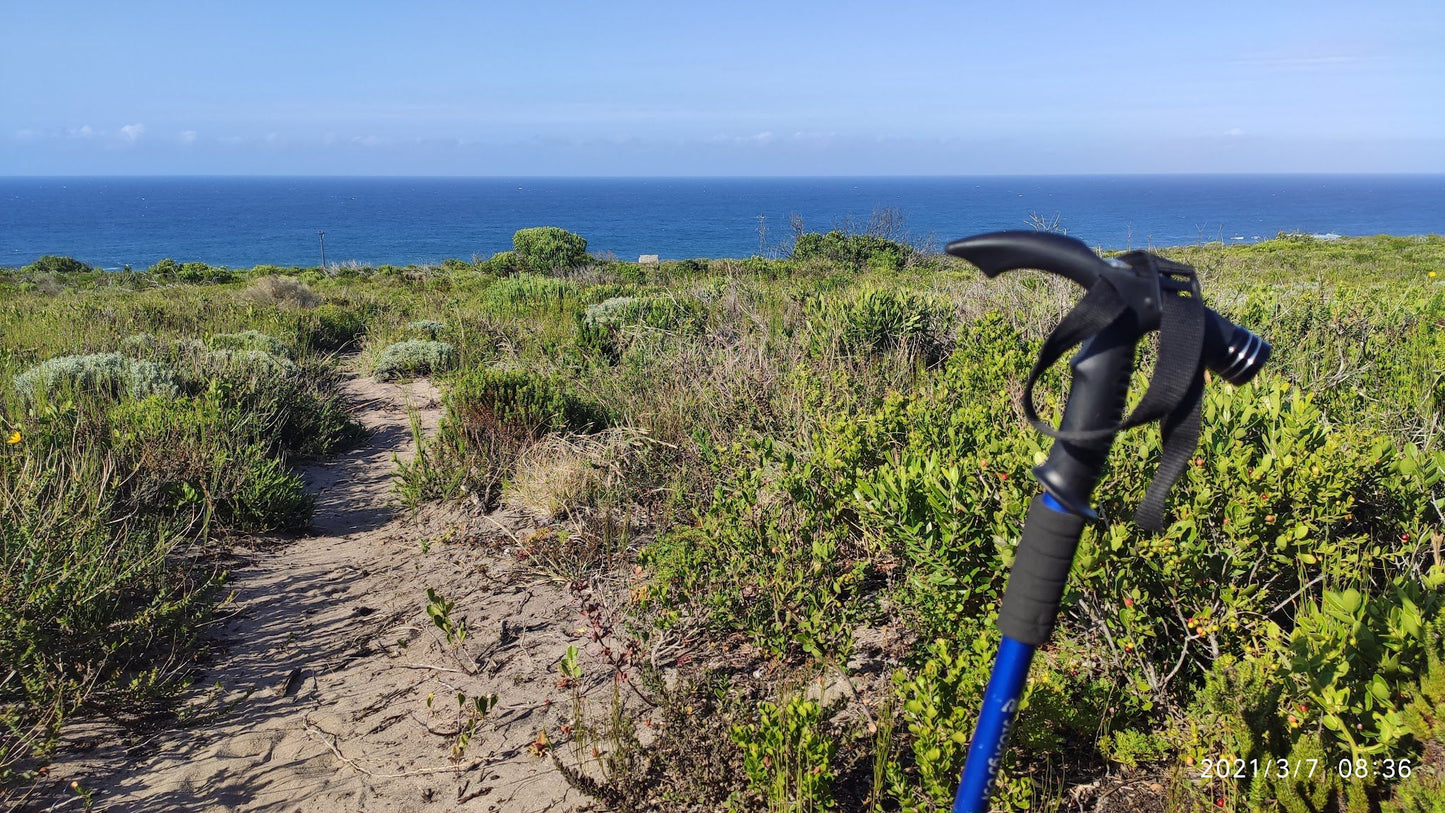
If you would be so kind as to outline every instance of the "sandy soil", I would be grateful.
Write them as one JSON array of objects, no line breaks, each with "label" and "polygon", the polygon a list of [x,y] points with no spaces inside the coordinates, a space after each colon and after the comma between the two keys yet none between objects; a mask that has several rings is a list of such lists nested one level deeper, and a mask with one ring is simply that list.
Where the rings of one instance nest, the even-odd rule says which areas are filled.
[{"label": "sandy soil", "polygon": [[[578,602],[567,588],[535,577],[478,542],[527,532],[531,519],[513,511],[478,517],[456,508],[409,515],[392,506],[391,478],[396,458],[414,454],[408,408],[432,431],[440,414],[437,391],[424,380],[401,386],[358,377],[345,385],[357,417],[372,433],[369,444],[304,472],[319,501],[311,534],[296,540],[264,540],[240,552],[230,580],[235,597],[214,629],[215,653],[184,703],[183,725],[139,733],[103,723],[73,725],[43,784],[50,798],[25,810],[81,810],[86,802],[69,784],[77,781],[97,810],[500,811],[567,811],[591,809],[588,799],[569,787],[535,741],[544,728],[554,737],[571,715],[571,689],[559,688],[557,666],[569,644],[587,652]],[[428,587],[455,603],[450,618],[465,619],[469,635],[459,643],[450,640],[426,613]],[[461,751],[457,734],[470,719],[471,699],[495,694],[498,703]],[[611,696],[610,683],[583,680],[586,694]]]}]

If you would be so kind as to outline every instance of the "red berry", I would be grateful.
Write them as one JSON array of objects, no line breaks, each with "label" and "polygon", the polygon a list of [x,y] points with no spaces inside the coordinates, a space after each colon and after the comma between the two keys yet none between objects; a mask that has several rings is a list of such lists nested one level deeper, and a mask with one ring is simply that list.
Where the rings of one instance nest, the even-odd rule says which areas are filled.
[{"label": "red berry", "polygon": [[1127,608],[1131,608],[1134,603],[1132,598],[1126,597],[1123,602],[1124,606]]}]

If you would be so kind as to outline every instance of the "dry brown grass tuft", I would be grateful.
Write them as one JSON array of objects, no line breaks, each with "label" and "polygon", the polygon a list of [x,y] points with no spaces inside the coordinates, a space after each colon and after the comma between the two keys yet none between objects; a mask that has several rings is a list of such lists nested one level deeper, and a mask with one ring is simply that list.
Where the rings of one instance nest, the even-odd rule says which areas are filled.
[{"label": "dry brown grass tuft", "polygon": [[320,305],[321,297],[298,279],[290,277],[268,276],[255,280],[241,296],[256,305],[296,309],[310,309]]},{"label": "dry brown grass tuft", "polygon": [[550,435],[526,450],[518,459],[506,486],[504,499],[511,504],[529,511],[545,521],[569,515],[579,507],[596,504],[623,483],[629,466],[647,437],[636,429],[614,428],[595,434]]}]

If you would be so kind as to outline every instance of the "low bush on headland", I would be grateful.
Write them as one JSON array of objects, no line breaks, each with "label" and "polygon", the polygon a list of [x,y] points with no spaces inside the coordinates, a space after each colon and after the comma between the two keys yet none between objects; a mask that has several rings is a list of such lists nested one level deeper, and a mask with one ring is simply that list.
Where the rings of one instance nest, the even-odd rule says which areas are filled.
[{"label": "low bush on headland", "polygon": [[[397,474],[404,503],[458,499],[526,507],[556,525],[519,548],[585,590],[611,591],[592,652],[636,688],[645,709],[587,710],[588,723],[548,737],[589,739],[597,758],[558,759],[576,784],[617,809],[947,810],[998,639],[994,616],[1047,441],[1020,419],[1018,394],[1043,337],[1078,296],[1069,286],[1026,273],[987,281],[967,266],[878,236],[802,234],[789,256],[641,266],[586,257],[584,245],[551,233],[525,236],[508,257],[436,267],[288,271],[323,302],[313,309],[252,300],[243,282],[194,285],[81,277],[63,296],[20,273],[0,276],[0,389],[5,431],[22,437],[2,451],[6,661],[25,664],[0,690],[13,755],[42,747],[66,714],[81,705],[121,714],[173,692],[179,671],[155,668],[155,646],[186,653],[215,575],[174,554],[226,534],[289,526],[307,510],[286,464],[333,448],[348,436],[326,374],[334,349],[446,345],[450,360],[395,364],[396,375],[436,374],[446,396],[442,427]],[[1276,354],[1260,379],[1244,387],[1208,384],[1200,445],[1171,497],[1168,528],[1152,536],[1127,523],[1162,455],[1157,428],[1121,435],[1095,500],[1102,516],[1084,535],[1053,641],[1040,650],[994,802],[995,809],[1049,808],[1070,799],[1105,808],[1126,785],[1142,810],[1425,810],[1445,793],[1445,539],[1445,446],[1441,440],[1445,338],[1445,239],[1383,237],[1169,249],[1201,270],[1210,305],[1271,340]],[[1057,418],[1067,383],[1058,369],[1039,383],[1040,406]],[[37,372],[102,353],[94,373]]]}]

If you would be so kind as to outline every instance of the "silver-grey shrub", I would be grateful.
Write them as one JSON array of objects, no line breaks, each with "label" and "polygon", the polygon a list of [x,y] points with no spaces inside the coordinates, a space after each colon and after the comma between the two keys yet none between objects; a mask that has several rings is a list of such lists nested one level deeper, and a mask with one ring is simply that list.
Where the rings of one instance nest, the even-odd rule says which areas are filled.
[{"label": "silver-grey shrub", "polygon": [[197,358],[197,367],[203,372],[231,377],[256,378],[288,377],[295,374],[298,369],[297,365],[285,356],[267,352],[262,350],[243,350],[221,349],[202,354]]},{"label": "silver-grey shrub", "polygon": [[32,399],[63,389],[115,397],[126,395],[139,398],[155,395],[174,397],[180,394],[181,388],[175,372],[170,367],[147,360],[128,358],[117,353],[56,357],[45,361],[17,376],[14,383],[17,391],[26,397]]},{"label": "silver-grey shrub", "polygon": [[374,374],[378,380],[390,380],[442,371],[450,368],[456,364],[456,354],[452,345],[442,342],[427,340],[411,340],[390,345],[383,349],[377,359]]}]

